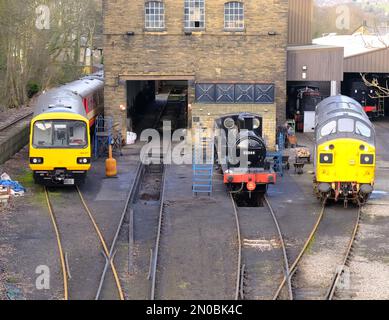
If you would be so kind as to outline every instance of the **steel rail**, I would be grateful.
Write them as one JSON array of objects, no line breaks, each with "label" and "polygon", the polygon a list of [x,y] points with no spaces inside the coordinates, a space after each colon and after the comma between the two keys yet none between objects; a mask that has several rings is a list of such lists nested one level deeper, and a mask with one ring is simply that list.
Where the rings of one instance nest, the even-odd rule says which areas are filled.
[{"label": "steel rail", "polygon": [[158,265],[159,251],[162,233],[162,229],[164,209],[165,190],[166,180],[166,166],[164,165],[162,171],[163,169],[161,188],[160,203],[159,218],[157,236],[155,246],[153,259],[152,263],[151,274],[151,291],[150,298],[152,301],[155,300],[156,292],[157,269]]},{"label": "steel rail", "polygon": [[267,197],[265,196],[264,198],[265,202],[268,207],[276,227],[281,244],[283,253],[284,264],[285,266],[286,281],[288,285],[288,289],[289,299],[293,301],[293,292],[292,288],[290,272],[289,263],[286,247],[286,244],[282,233],[281,228],[276,215]]},{"label": "steel rail", "polygon": [[4,131],[9,128],[18,123],[33,115],[34,113],[35,112],[31,112],[27,114],[17,118],[10,122],[0,126],[0,132]]},{"label": "steel rail", "polygon": [[237,276],[236,283],[235,300],[239,300],[239,296],[241,292],[241,297],[243,300],[243,290],[242,285],[243,281],[242,266],[242,252],[243,244],[242,246],[241,228],[240,223],[239,216],[235,200],[234,199],[232,194],[230,192],[230,197],[232,202],[237,231],[238,249],[238,259]]},{"label": "steel rail", "polygon": [[128,193],[126,201],[116,232],[111,246],[109,252],[107,256],[107,260],[101,276],[99,287],[96,294],[96,300],[99,300],[101,295],[102,290],[105,280],[107,271],[110,264],[113,259],[115,251],[116,244],[121,230],[127,213],[131,203],[133,202],[139,183],[141,177],[143,172],[144,166],[142,162],[139,162],[134,180],[132,184]]},{"label": "steel rail", "polygon": [[105,255],[109,258],[110,265],[113,273],[120,300],[124,301],[124,293],[121,284],[119,276],[113,260],[109,251],[106,242],[102,233],[91,211],[86,203],[86,202],[78,186],[76,186],[76,189],[83,205],[86,212],[92,223],[97,234],[104,251]]},{"label": "steel rail", "polygon": [[325,298],[327,300],[333,300],[337,287],[339,281],[344,271],[347,266],[356,238],[359,228],[361,220],[362,211],[362,207],[359,207],[358,210],[356,221],[351,238],[345,253],[343,262],[342,263],[339,269],[338,268],[331,284],[328,292]]},{"label": "steel rail", "polygon": [[285,276],[277,290],[273,298],[273,300],[277,300],[279,297],[281,292],[284,287],[286,282],[291,280],[297,269],[299,263],[306,252],[309,246],[317,231],[320,224],[323,219],[325,211],[326,205],[326,199],[323,203],[321,211],[317,221],[312,230],[297,258],[296,259],[289,269],[290,270],[289,275],[290,276]]},{"label": "steel rail", "polygon": [[47,204],[49,213],[54,230],[56,235],[57,243],[59,251],[61,267],[62,271],[63,278],[64,294],[64,300],[69,300],[68,276],[66,261],[64,251],[62,245],[60,233],[52,206],[51,202],[50,201],[49,195],[47,187],[44,188],[45,192],[46,202]]}]

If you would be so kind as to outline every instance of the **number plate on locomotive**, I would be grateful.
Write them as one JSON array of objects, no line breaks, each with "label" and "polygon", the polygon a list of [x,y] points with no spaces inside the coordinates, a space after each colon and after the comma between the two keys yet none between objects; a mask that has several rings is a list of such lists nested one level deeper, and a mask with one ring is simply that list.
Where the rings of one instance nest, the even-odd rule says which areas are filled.
[{"label": "number plate on locomotive", "polygon": [[65,179],[64,181],[64,185],[74,185],[75,184],[75,180],[73,179]]},{"label": "number plate on locomotive", "polygon": [[246,155],[255,155],[255,152],[253,151],[244,151],[243,154]]}]

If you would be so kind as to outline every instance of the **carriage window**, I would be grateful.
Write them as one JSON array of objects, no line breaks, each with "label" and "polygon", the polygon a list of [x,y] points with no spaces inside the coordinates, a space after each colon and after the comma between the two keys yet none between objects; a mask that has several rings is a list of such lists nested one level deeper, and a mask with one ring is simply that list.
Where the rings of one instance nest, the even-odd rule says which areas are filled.
[{"label": "carriage window", "polygon": [[334,133],[336,133],[336,121],[332,121],[327,124],[321,129],[321,137],[324,137]]},{"label": "carriage window", "polygon": [[338,124],[338,131],[341,132],[350,133],[354,132],[354,121],[353,119],[349,119],[345,118],[346,119],[339,119]]},{"label": "carriage window", "polygon": [[356,133],[363,136],[370,138],[371,136],[371,129],[367,126],[361,122],[357,121],[356,126]]},{"label": "carriage window", "polygon": [[33,139],[33,146],[36,148],[85,148],[87,145],[87,127],[85,123],[81,121],[53,121],[38,121],[34,124]]}]

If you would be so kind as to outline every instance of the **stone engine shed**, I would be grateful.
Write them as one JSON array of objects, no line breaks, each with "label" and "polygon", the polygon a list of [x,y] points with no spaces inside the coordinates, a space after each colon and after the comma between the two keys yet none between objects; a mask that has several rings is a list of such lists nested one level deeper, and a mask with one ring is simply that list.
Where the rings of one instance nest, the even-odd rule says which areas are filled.
[{"label": "stone engine shed", "polygon": [[242,111],[259,113],[264,118],[264,134],[269,146],[275,146],[276,126],[284,121],[286,116],[287,58],[287,45],[305,45],[311,43],[311,32],[312,0],[153,0],[104,0],[104,48],[106,80],[105,95],[105,111],[107,115],[112,116],[123,132],[131,129],[128,109],[133,108],[132,97],[148,83],[156,81],[188,81],[188,124],[199,123],[204,127],[213,127],[213,119],[223,114]]}]

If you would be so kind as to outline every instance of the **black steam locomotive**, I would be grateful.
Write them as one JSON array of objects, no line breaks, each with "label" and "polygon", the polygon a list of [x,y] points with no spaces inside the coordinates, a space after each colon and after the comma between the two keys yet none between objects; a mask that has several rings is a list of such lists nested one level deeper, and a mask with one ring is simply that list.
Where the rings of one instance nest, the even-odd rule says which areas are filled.
[{"label": "black steam locomotive", "polygon": [[247,195],[249,199],[253,199],[254,201],[266,193],[268,185],[276,183],[276,174],[270,167],[270,163],[266,160],[267,154],[267,148],[265,140],[263,138],[263,120],[261,116],[249,113],[238,113],[224,116],[216,120],[216,127],[218,131],[216,136],[217,160],[223,171],[224,181],[230,191],[236,194],[240,194]]}]

